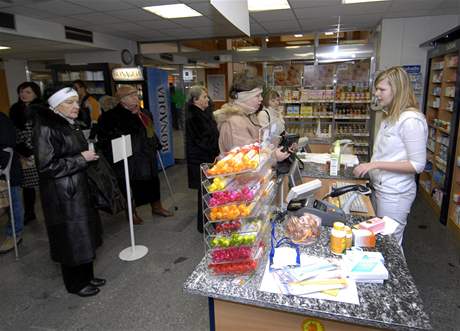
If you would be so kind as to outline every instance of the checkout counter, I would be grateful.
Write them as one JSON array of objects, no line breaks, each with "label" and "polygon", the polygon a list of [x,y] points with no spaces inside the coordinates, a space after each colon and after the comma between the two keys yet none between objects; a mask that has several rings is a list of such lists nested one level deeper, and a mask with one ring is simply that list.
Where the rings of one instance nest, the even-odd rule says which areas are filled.
[{"label": "checkout counter", "polygon": [[[347,303],[265,292],[259,290],[268,256],[251,278],[226,278],[212,276],[208,271],[205,257],[198,265],[185,282],[184,290],[189,293],[209,297],[210,330],[294,331],[323,330],[327,331],[380,330],[384,329],[397,330],[431,330],[428,315],[424,312],[421,299],[397,242],[392,237],[377,235],[375,250],[381,252],[385,258],[385,265],[389,273],[389,279],[382,284],[357,283],[360,305]],[[330,227],[323,227],[319,238],[314,244],[300,247],[302,253],[322,257],[336,257],[329,250]],[[320,165],[305,164],[302,174],[304,181],[318,178],[322,179],[324,191],[334,180],[361,181],[342,174],[333,178],[326,174]],[[355,224],[369,218],[374,212],[369,200],[369,215],[346,215],[347,224]],[[282,233],[282,225],[277,224],[277,232]],[[318,192],[316,196],[320,197],[325,192]],[[286,180],[280,185],[286,185]]]}]

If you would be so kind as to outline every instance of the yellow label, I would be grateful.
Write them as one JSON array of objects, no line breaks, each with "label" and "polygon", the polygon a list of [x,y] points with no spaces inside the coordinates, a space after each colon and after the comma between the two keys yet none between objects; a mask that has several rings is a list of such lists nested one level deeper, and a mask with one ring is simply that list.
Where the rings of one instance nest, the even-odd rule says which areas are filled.
[{"label": "yellow label", "polygon": [[309,319],[304,321],[303,321],[301,330],[304,331],[324,331],[325,329],[321,322],[314,320]]},{"label": "yellow label", "polygon": [[331,236],[330,239],[330,248],[332,253],[337,254],[341,254],[345,251],[346,245],[346,239],[344,236],[342,237]]}]

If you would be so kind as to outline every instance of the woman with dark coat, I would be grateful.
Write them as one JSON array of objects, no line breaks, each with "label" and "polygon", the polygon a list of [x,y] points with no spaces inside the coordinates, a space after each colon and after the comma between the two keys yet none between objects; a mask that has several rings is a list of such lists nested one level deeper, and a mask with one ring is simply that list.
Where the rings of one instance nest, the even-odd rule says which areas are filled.
[{"label": "woman with dark coat", "polygon": [[186,153],[188,172],[188,183],[190,188],[198,190],[198,200],[197,229],[201,234],[203,231],[202,197],[201,183],[200,164],[205,163],[212,163],[219,154],[219,145],[218,147],[219,133],[216,123],[213,116],[212,109],[208,108],[209,103],[209,99],[205,88],[201,86],[194,86],[190,88],[190,98],[188,104],[188,109],[186,121]]},{"label": "woman with dark coat", "polygon": [[[131,135],[132,155],[128,159],[130,182],[136,207],[150,203],[152,213],[166,217],[174,215],[162,206],[160,196],[160,183],[158,175],[156,152],[160,147],[159,139],[156,137],[153,120],[150,112],[140,108],[137,91],[133,86],[125,85],[118,88],[117,92],[117,96],[120,101],[116,107],[107,112],[103,113],[99,119],[97,135],[99,146],[108,160],[113,166],[121,188],[125,188],[124,177],[124,169],[123,162],[112,164],[113,158],[111,144],[112,139],[118,138],[122,135]],[[133,220],[133,224],[140,224],[144,222],[134,211]]]},{"label": "woman with dark coat", "polygon": [[42,107],[38,109],[34,131],[35,156],[40,179],[40,187],[43,209],[50,247],[51,258],[61,264],[63,280],[67,291],[83,297],[95,295],[99,292],[99,286],[105,285],[105,280],[93,277],[93,262],[96,248],[102,243],[101,232],[101,225],[98,213],[91,204],[86,171],[88,163],[99,158],[94,151],[90,151],[80,128],[75,120],[78,116],[79,109],[77,92],[70,88],[64,88],[51,95],[48,101],[50,108]]},{"label": "woman with dark coat", "polygon": [[24,224],[36,219],[35,210],[35,202],[36,194],[35,190],[38,186],[39,179],[33,154],[34,147],[32,143],[32,134],[35,114],[33,106],[41,102],[41,92],[39,86],[33,82],[23,82],[17,88],[18,100],[10,109],[10,117],[16,129],[16,151],[20,157],[23,179],[21,184],[24,204]]}]

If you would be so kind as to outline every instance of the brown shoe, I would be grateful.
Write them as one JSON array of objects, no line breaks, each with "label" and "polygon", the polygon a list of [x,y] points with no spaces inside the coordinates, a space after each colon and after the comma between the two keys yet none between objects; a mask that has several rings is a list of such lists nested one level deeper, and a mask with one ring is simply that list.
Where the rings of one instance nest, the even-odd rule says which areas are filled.
[{"label": "brown shoe", "polygon": [[163,208],[152,208],[152,213],[155,214],[165,217],[170,217],[174,215],[173,213],[168,210],[167,210]]},{"label": "brown shoe", "polygon": [[142,218],[141,218],[136,214],[134,214],[133,217],[133,224],[136,225],[140,225],[144,223],[142,222],[144,222]]}]

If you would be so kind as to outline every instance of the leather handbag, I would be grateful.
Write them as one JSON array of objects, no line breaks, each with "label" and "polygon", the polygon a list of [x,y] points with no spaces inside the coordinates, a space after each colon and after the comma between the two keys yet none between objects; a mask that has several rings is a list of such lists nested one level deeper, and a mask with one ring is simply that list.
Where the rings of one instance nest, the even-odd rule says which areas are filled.
[{"label": "leather handbag", "polygon": [[97,161],[90,162],[87,169],[88,182],[89,186],[91,200],[95,208],[114,215],[126,209],[126,200],[120,189],[112,168],[108,162],[101,154]]}]

